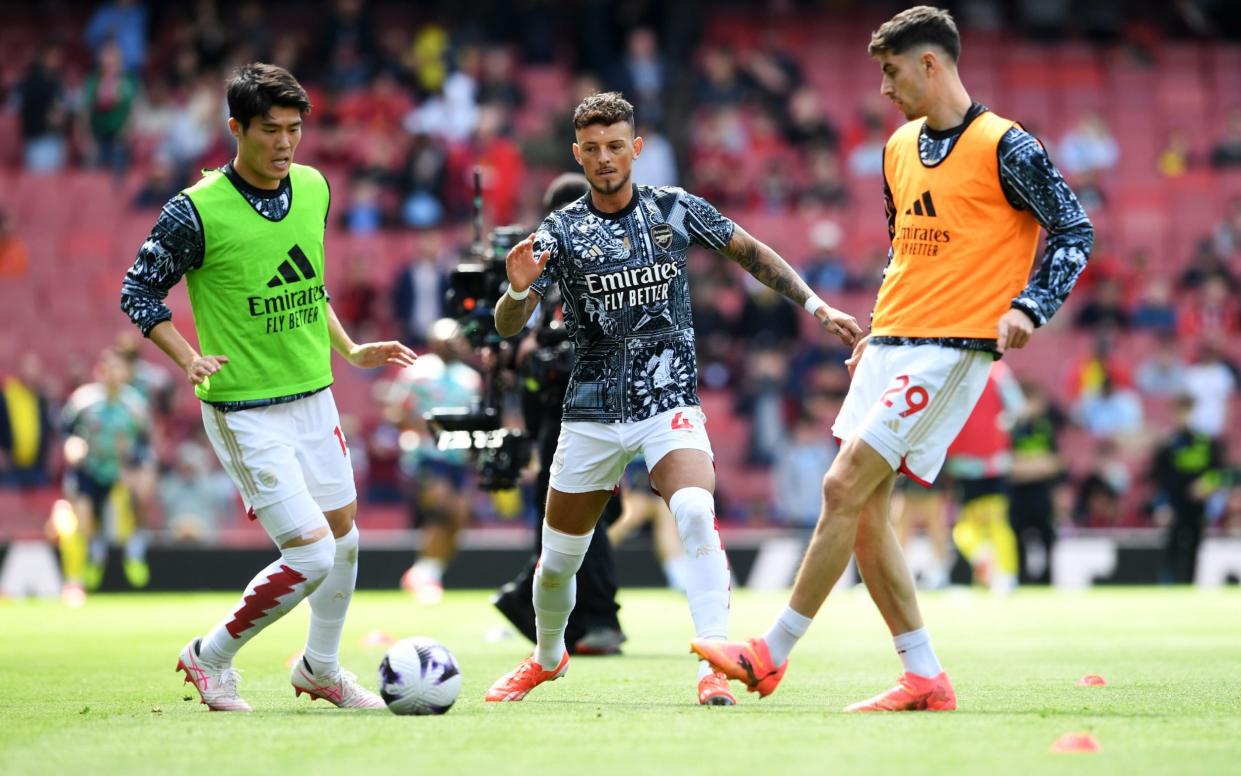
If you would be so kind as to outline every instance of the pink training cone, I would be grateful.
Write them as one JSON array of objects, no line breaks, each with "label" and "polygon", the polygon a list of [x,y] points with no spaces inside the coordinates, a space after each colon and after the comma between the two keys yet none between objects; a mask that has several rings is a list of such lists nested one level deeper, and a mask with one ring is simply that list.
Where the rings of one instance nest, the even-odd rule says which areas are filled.
[{"label": "pink training cone", "polygon": [[1094,674],[1090,674],[1084,676],[1077,681],[1077,686],[1107,686],[1107,681],[1102,676]]},{"label": "pink training cone", "polygon": [[1068,733],[1063,735],[1052,744],[1051,749],[1052,753],[1094,753],[1100,751],[1100,746],[1091,733]]},{"label": "pink training cone", "polygon": [[388,647],[395,643],[396,639],[389,633],[379,630],[374,630],[369,632],[361,638],[359,645],[363,647]]}]

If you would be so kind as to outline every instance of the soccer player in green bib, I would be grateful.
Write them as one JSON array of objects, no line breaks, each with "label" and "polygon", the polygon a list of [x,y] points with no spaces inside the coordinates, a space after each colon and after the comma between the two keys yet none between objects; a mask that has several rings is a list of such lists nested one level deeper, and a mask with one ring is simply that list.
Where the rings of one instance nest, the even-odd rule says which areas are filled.
[{"label": "soccer player in green bib", "polygon": [[[256,62],[236,69],[227,86],[228,128],[238,144],[235,159],[168,201],[123,282],[121,306],[135,324],[183,370],[200,401],[207,437],[250,511],[280,549],[280,557],[254,577],[236,608],[203,637],[192,639],[181,651],[177,665],[212,710],[250,711],[238,692],[233,657],[250,638],[308,598],[311,611],[306,649],[292,669],[294,690],[342,707],[379,708],[384,702],[339,666],[339,644],[357,573],[356,495],[350,457],[331,391],[333,349],[355,367],[408,366],[417,357],[400,342],[353,343],[333,311],[325,286],[324,235],[331,193],[322,173],[292,161],[311,105],[304,89],[286,69]],[[184,339],[163,299],[184,275],[187,284],[200,351]]]}]

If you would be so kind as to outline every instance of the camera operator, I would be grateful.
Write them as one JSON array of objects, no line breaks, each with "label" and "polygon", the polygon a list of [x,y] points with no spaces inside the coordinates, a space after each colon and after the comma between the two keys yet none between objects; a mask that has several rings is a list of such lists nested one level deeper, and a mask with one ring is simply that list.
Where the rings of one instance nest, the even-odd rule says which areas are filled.
[{"label": "camera operator", "polygon": [[[518,349],[517,364],[521,376],[523,412],[529,435],[537,441],[539,467],[534,498],[539,525],[543,520],[550,479],[550,467],[560,435],[563,403],[574,361],[574,348],[556,314],[560,307],[559,290],[553,287],[542,301],[535,322]],[[611,545],[606,531],[595,531],[577,576],[577,603],[567,623],[565,642],[571,654],[617,654],[624,639],[618,618],[617,587]],[[502,587],[492,603],[529,641],[536,641],[532,580],[541,550],[541,534],[536,530],[536,544],[529,564],[517,578]],[[589,187],[584,175],[568,172],[553,181],[544,195],[545,211],[556,210],[585,195]],[[613,496],[601,517],[605,525],[615,521],[620,513],[619,499]]]}]

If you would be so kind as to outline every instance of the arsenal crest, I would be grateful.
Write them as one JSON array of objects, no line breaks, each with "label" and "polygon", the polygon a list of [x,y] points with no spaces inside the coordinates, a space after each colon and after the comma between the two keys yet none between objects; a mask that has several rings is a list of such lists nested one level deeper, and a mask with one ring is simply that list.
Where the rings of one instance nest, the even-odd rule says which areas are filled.
[{"label": "arsenal crest", "polygon": [[653,225],[650,231],[651,236],[654,243],[660,250],[667,251],[672,244],[673,240],[673,230],[670,224],[664,223]]}]

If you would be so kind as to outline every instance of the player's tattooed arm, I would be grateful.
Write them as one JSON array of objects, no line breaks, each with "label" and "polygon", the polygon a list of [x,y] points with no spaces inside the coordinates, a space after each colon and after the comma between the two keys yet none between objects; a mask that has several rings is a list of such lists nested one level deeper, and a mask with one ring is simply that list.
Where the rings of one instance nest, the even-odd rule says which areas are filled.
[{"label": "player's tattooed arm", "polygon": [[743,229],[740,225],[736,225],[730,240],[719,252],[738,264],[763,284],[776,291],[799,305],[803,305],[814,294],[809,286],[785,260],[770,247],[759,241]]},{"label": "player's tattooed arm", "polygon": [[[815,296],[809,286],[785,260],[770,247],[754,238],[739,225],[735,225],[729,242],[720,249],[721,253],[734,261],[762,283],[803,307]],[[862,331],[855,318],[820,301],[817,308],[811,311],[824,329],[837,336],[847,345],[852,346],[862,335]]]}]

